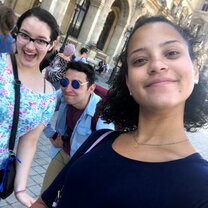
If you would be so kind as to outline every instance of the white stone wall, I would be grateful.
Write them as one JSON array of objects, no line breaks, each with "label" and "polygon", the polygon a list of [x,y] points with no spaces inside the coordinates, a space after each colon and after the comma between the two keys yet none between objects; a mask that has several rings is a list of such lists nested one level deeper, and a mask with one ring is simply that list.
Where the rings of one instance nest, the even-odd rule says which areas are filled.
[{"label": "white stone wall", "polygon": [[[70,37],[71,41],[77,43],[78,51],[81,47],[90,45],[95,47],[99,39],[109,13],[113,10],[115,11],[115,25],[111,25],[112,27],[103,51],[96,50],[92,49],[90,53],[92,59],[96,57],[96,54],[103,54],[103,57],[105,57],[112,68],[114,64],[114,58],[120,53],[122,49],[126,39],[125,34],[126,30],[133,26],[136,20],[141,16],[145,14],[149,14],[153,15],[161,13],[164,15],[170,15],[173,4],[173,2],[177,5],[182,0],[90,0],[90,5],[79,35],[77,39]],[[42,7],[50,11],[55,17],[59,25],[62,26],[66,29],[72,19],[73,11],[69,11],[69,7],[74,9],[75,7],[76,0],[43,0],[41,7]],[[188,21],[187,17],[192,18],[190,14],[199,15],[196,19],[200,19],[204,21],[202,29],[202,31],[206,36],[206,41],[208,38],[208,28],[207,24],[208,18],[206,15],[205,17],[206,21],[200,13],[194,12],[201,9],[205,0],[183,0],[181,6],[181,11],[183,15],[187,13],[189,16],[185,15],[184,19]],[[28,0],[18,0],[16,6],[17,8],[25,2],[24,6],[27,5]],[[9,1],[11,0],[3,0],[3,2]],[[180,14],[178,14],[178,22],[179,18]],[[180,8],[176,6],[176,9]],[[172,19],[176,19],[173,16]]]}]

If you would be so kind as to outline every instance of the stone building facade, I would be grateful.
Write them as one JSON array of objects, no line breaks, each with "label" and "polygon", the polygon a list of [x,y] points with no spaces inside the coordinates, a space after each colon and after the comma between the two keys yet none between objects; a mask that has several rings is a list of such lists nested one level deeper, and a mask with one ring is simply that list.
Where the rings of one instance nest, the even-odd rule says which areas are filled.
[{"label": "stone building facade", "polygon": [[125,46],[126,40],[137,19],[143,15],[151,15],[162,14],[166,16],[170,19],[180,24],[188,26],[193,28],[193,32],[200,38],[199,46],[204,52],[203,60],[207,60],[208,46],[208,0],[4,0],[3,3],[11,7],[15,10],[17,16],[21,15],[26,10],[35,6],[39,6],[51,12],[56,18],[63,36],[59,39],[61,44],[67,36],[66,40],[75,44],[78,52],[81,47],[86,47],[90,49],[89,58],[92,63],[96,60],[105,59],[109,64],[112,69],[117,63],[117,58]]}]

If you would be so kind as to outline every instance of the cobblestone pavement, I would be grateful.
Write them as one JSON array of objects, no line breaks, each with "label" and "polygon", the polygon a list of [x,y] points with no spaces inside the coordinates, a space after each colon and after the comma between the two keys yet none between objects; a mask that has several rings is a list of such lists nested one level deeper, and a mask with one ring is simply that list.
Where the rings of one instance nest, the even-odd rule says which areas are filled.
[{"label": "cobblestone pavement", "polygon": [[[37,149],[33,163],[30,171],[28,184],[27,189],[27,191],[32,197],[37,198],[39,195],[41,186],[45,172],[50,161],[49,150],[50,145],[50,141],[43,135],[42,135],[38,143]],[[202,130],[196,133],[188,133],[188,136],[195,147],[202,155],[204,158],[208,160],[208,130]],[[13,194],[5,200],[0,201],[0,208],[23,208],[24,206],[19,203],[16,199]],[[100,76],[96,81],[104,87],[109,87],[105,83],[105,82],[108,77]]]},{"label": "cobblestone pavement", "polygon": [[[32,197],[37,198],[39,195],[41,186],[45,172],[50,161],[49,150],[50,145],[50,141],[42,135],[38,143],[37,149],[34,160],[31,167],[29,176],[27,188],[27,191]],[[12,195],[5,200],[0,201],[0,208],[20,208],[25,207],[19,203],[16,199],[13,193]]]}]

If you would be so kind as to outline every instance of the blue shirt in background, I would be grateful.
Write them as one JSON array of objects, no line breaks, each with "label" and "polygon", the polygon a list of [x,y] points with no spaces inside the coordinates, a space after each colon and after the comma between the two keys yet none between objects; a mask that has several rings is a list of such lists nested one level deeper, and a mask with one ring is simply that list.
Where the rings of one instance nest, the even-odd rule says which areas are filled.
[{"label": "blue shirt in background", "polygon": [[7,35],[5,39],[5,36],[2,34],[0,34],[0,53],[7,53],[5,52],[9,53],[13,53],[13,46],[14,40],[11,34]]}]

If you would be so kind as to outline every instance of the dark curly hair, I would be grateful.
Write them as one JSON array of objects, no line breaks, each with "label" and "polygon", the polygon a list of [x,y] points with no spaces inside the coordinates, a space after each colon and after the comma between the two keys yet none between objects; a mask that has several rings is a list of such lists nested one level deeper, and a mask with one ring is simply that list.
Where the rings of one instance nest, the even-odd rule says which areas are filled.
[{"label": "dark curly hair", "polygon": [[[116,75],[108,92],[106,99],[100,103],[98,108],[102,118],[108,122],[114,122],[117,126],[120,129],[129,131],[137,128],[139,115],[139,104],[135,102],[133,98],[130,94],[128,88],[126,84],[126,76],[128,76],[128,71],[127,58],[128,54],[127,52],[129,41],[136,30],[144,25],[156,22],[162,22],[166,23],[170,25],[178,31],[186,42],[188,46],[190,56],[192,60],[196,60],[198,52],[194,51],[195,40],[187,29],[184,29],[177,25],[176,25],[164,17],[160,16],[145,17],[139,18],[127,42],[125,50],[122,53],[119,58],[121,66]],[[201,127],[207,127],[208,121],[208,84],[207,79],[202,70],[201,73],[200,80],[198,84],[199,85],[195,85],[193,92],[187,100],[185,105],[184,120],[184,126],[187,131],[193,132],[197,130]]]},{"label": "dark curly hair", "polygon": [[80,54],[88,53],[88,49],[86,48],[81,48],[80,50]]}]

